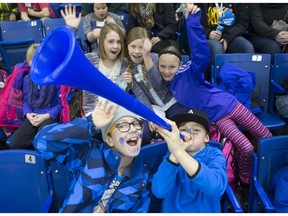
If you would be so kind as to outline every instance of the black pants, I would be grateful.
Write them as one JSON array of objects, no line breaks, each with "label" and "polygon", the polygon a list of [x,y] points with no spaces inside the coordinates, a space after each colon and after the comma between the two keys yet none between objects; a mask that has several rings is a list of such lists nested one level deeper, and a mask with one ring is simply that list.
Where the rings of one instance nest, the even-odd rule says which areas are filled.
[{"label": "black pants", "polygon": [[21,126],[17,129],[13,135],[13,136],[9,145],[8,148],[13,149],[34,149],[32,142],[35,136],[44,126],[59,122],[59,118],[53,119],[49,118],[51,119],[49,119],[45,121],[38,127],[33,126],[28,119],[25,119]]}]

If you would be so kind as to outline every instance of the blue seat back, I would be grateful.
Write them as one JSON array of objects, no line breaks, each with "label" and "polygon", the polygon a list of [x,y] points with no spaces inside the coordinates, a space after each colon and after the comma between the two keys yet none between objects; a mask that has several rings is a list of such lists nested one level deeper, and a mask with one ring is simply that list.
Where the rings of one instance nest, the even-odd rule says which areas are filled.
[{"label": "blue seat back", "polygon": [[58,9],[58,13],[61,14],[60,12],[61,10],[65,10],[65,5],[67,5],[71,4],[73,8],[75,5],[76,9],[76,16],[78,16],[81,11],[82,7],[82,4],[80,3],[74,3],[70,2],[72,3],[60,3],[57,9]]},{"label": "blue seat back", "polygon": [[[141,148],[140,155],[143,159],[144,164],[151,173],[153,175],[158,171],[158,167],[159,167],[163,160],[163,158],[166,154],[168,150],[168,148],[166,142],[159,142],[155,143],[146,145]],[[156,198],[152,193],[152,195],[149,208],[149,212],[152,213],[160,213],[161,211],[161,205],[162,199],[160,199]]]},{"label": "blue seat back", "polygon": [[[275,103],[275,95],[280,94],[285,94],[287,93],[286,89],[285,89],[281,86],[281,82],[288,76],[288,53],[284,53],[282,54],[275,54],[273,59],[272,66],[271,80],[273,87],[272,92],[271,90],[270,101],[271,101],[270,106],[269,108],[270,112],[274,112],[276,113],[274,105]],[[288,122],[287,118],[285,121]]]},{"label": "blue seat back", "polygon": [[43,157],[42,157],[34,151],[28,150],[4,150],[0,152],[0,202],[0,212],[3,213],[13,213],[11,212],[19,213],[48,212],[51,206],[53,194],[50,172]]},{"label": "blue seat back", "polygon": [[41,42],[43,37],[42,28],[42,21],[40,20],[34,20],[30,21],[10,22],[4,21],[0,22],[0,40],[3,41],[12,41],[19,40],[34,39],[35,43],[39,43]]},{"label": "blue seat back", "polygon": [[288,53],[284,53],[282,54],[275,54],[274,56],[272,66],[273,64],[273,72],[271,75],[271,79],[273,79],[276,83],[280,84],[288,75]]},{"label": "blue seat back", "polygon": [[127,32],[128,30],[128,26],[129,14],[127,13],[122,12],[118,12],[117,15],[118,17],[122,22],[125,28],[127,33],[129,32]]},{"label": "blue seat back", "polygon": [[259,158],[258,167],[258,180],[263,187],[267,192],[271,189],[273,182],[275,174],[277,171],[286,165],[285,158],[288,153],[288,135],[285,135],[281,136],[275,136],[268,138],[262,139],[259,141],[258,148],[258,160]]},{"label": "blue seat back", "polygon": [[[264,212],[274,212],[274,207],[269,197],[269,196],[273,189],[274,179],[276,172],[286,165],[285,159],[288,152],[288,135],[282,135],[280,136],[275,136],[259,140],[257,154],[255,152],[253,155],[253,161],[251,181],[249,196],[248,210],[252,213]],[[260,203],[261,205],[257,204]]]},{"label": "blue seat back", "polygon": [[219,84],[220,80],[218,79],[218,75],[221,68],[224,62],[228,62],[246,70],[250,72],[254,72],[256,75],[256,88],[259,92],[259,99],[258,101],[261,108],[266,111],[268,110],[269,96],[270,80],[270,76],[271,54],[262,54],[244,53],[246,54],[240,53],[242,54],[219,54],[215,55],[215,64],[216,65],[212,66],[211,77],[212,82]]},{"label": "blue seat back", "polygon": [[[66,25],[64,18],[55,18],[53,19],[48,19],[44,20],[43,27],[44,29],[43,34],[45,38],[50,32],[59,27],[67,26]],[[75,37],[77,42],[84,52],[88,52],[89,50],[88,43],[87,45],[88,41],[86,38],[84,31],[84,26],[83,17],[80,22],[77,33]]]},{"label": "blue seat back", "polygon": [[34,43],[34,39],[32,37],[31,39],[14,41],[0,41],[0,52],[2,57],[2,61],[8,74],[11,74],[14,66],[19,63],[23,63],[26,58],[27,49]]},{"label": "blue seat back", "polygon": [[77,30],[76,38],[78,42],[78,43],[82,49],[85,53],[90,52],[90,44],[86,37],[84,30],[84,19],[83,16],[79,25],[78,32]]},{"label": "blue seat back", "polygon": [[149,169],[152,175],[156,173],[160,164],[162,163],[163,159],[163,158],[166,154],[168,150],[168,148],[166,142],[159,142],[155,143],[146,145],[141,148],[140,154],[144,161],[144,165]]},{"label": "blue seat back", "polygon": [[68,169],[66,165],[62,165],[57,162],[58,161],[52,160],[49,165],[51,169],[52,178],[53,188],[57,205],[57,212],[62,206],[69,189],[71,178],[70,180],[70,175]]},{"label": "blue seat back", "polygon": [[62,27],[66,25],[64,18],[54,18],[52,19],[46,19],[43,21],[43,25],[44,31],[43,33],[44,37],[48,35],[50,32],[59,27]]}]

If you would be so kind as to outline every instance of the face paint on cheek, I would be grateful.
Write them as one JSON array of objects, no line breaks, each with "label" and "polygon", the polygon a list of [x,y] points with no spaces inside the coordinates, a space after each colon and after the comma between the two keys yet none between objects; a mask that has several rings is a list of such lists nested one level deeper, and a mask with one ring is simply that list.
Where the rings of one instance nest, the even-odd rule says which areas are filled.
[{"label": "face paint on cheek", "polygon": [[123,137],[120,137],[118,141],[119,143],[123,145],[125,140]]}]

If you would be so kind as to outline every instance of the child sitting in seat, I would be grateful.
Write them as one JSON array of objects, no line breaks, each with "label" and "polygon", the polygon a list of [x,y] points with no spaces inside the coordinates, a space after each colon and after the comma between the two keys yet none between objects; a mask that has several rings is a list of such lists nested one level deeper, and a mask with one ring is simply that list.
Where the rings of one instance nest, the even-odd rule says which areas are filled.
[{"label": "child sitting in seat", "polygon": [[[158,198],[164,199],[162,205],[162,212],[167,213],[174,213],[179,212],[186,213],[221,212],[220,199],[226,188],[228,183],[226,172],[226,159],[220,150],[205,144],[209,141],[209,121],[206,114],[198,110],[191,110],[187,113],[178,114],[172,117],[173,122],[167,120],[172,128],[171,132],[156,125],[155,127],[158,133],[166,140],[169,150],[168,157],[164,159],[157,172],[153,177],[152,186],[152,193]],[[185,136],[184,140],[180,140],[180,132]]]},{"label": "child sitting in seat", "polygon": [[[60,116],[62,108],[60,89],[59,86],[50,85],[46,85],[40,86],[35,84],[32,80],[30,74],[31,70],[23,79],[23,83],[21,83],[23,94],[23,113],[24,121],[21,125],[15,132],[9,145],[10,149],[34,149],[32,142],[36,134],[45,126],[56,123],[60,122]],[[32,59],[39,45],[40,44],[32,44],[28,49],[26,55],[26,60],[28,65],[30,66],[32,62]]]}]

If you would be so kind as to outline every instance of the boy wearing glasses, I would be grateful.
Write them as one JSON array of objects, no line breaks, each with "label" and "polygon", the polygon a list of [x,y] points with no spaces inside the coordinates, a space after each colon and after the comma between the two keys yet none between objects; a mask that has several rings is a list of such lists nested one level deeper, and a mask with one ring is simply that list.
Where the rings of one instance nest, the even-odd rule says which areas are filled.
[{"label": "boy wearing glasses", "polygon": [[[150,174],[138,156],[141,146],[143,130],[143,124],[141,119],[135,114],[106,100],[100,99],[94,110],[88,120],[79,119],[66,124],[60,124],[45,128],[34,139],[35,147],[38,151],[42,152],[46,159],[51,159],[52,154],[47,154],[51,147],[57,146],[62,149],[52,153],[56,160],[63,160],[58,154],[61,154],[69,160],[69,155],[73,156],[73,149],[77,148],[79,144],[85,145],[89,140],[88,149],[81,149],[76,153],[79,157],[80,152],[87,153],[80,158],[88,158],[81,162],[84,165],[76,170],[80,173],[71,184],[62,208],[59,212],[91,212],[98,213],[131,212],[147,212],[150,202],[148,188],[149,190]],[[94,135],[101,132],[103,141],[94,138]],[[78,158],[75,158],[74,163],[71,160],[71,165],[75,165]],[[88,125],[89,134],[85,128]]]},{"label": "boy wearing glasses", "polygon": [[[152,192],[158,198],[164,199],[162,203],[162,212],[169,213],[174,213],[178,212],[185,213],[200,213],[221,212],[220,205],[220,199],[226,188],[228,181],[226,171],[226,160],[222,153],[219,149],[206,145],[209,141],[209,121],[207,116],[204,112],[197,110],[191,110],[187,113],[177,114],[172,117],[172,121],[166,120],[172,127],[171,132],[156,125],[155,127],[158,133],[166,140],[169,151],[164,159],[157,172],[153,177],[152,186]],[[181,132],[185,137],[184,141],[179,138]]]}]

